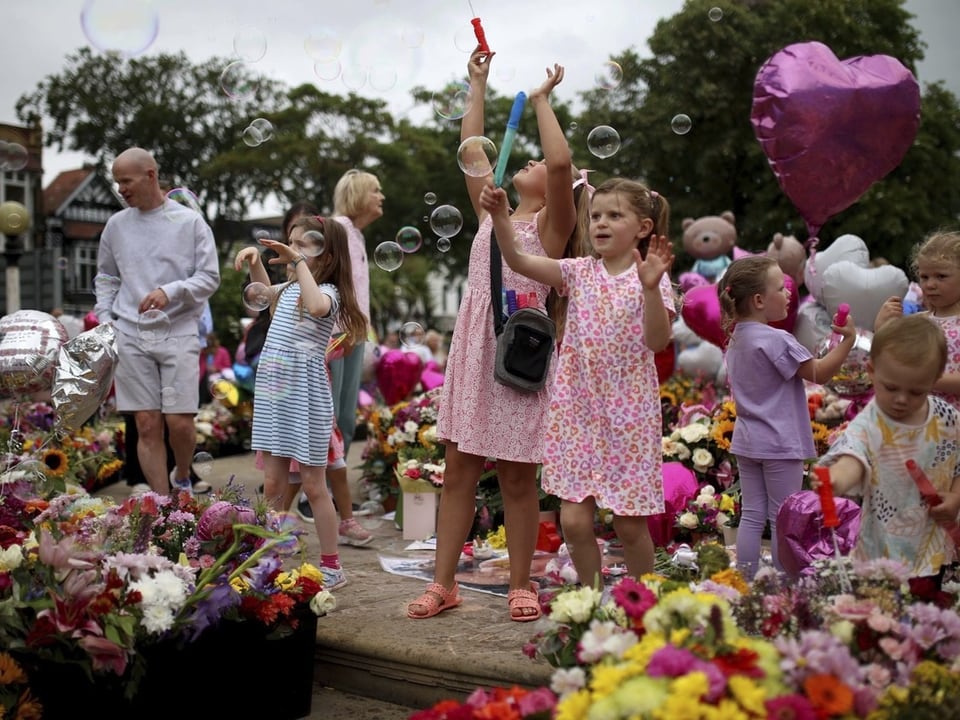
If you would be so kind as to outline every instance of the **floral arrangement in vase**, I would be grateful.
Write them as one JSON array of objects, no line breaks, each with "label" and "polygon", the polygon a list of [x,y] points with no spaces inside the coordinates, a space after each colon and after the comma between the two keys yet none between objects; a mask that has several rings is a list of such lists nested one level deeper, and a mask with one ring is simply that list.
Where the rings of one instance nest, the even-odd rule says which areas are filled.
[{"label": "floral arrangement in vase", "polygon": [[159,642],[189,643],[222,622],[259,623],[271,634],[295,631],[299,618],[294,608],[307,606],[319,616],[336,606],[331,594],[322,589],[320,569],[296,559],[301,550],[298,535],[262,503],[251,505],[232,481],[216,495],[192,497],[185,493],[172,497],[149,492],[126,500],[121,504],[78,491],[49,496],[37,493],[37,485],[24,477],[0,484],[0,644],[28,669],[34,661],[65,663],[81,667],[91,679],[112,676],[122,682],[132,697],[143,672],[142,650]]},{"label": "floral arrangement in vase", "polygon": [[381,499],[399,493],[396,468],[402,450],[405,458],[438,464],[443,456],[443,446],[436,442],[436,427],[439,393],[436,389],[391,406],[378,406],[370,412],[367,424],[368,436],[363,452],[362,476],[365,481],[375,487]]},{"label": "floral arrangement in vase", "polygon": [[676,526],[680,529],[690,533],[714,535],[721,533],[724,528],[738,527],[739,523],[740,504],[736,496],[731,491],[719,492],[710,484],[702,484],[697,496],[687,502],[687,507],[677,515]]}]

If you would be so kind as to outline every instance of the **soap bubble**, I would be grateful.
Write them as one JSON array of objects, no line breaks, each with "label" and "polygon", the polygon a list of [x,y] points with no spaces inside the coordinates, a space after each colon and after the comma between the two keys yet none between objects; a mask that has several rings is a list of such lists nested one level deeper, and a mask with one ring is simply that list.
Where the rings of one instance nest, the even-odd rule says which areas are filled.
[{"label": "soap bubble", "polygon": [[684,135],[690,132],[692,128],[692,120],[688,115],[680,113],[674,116],[671,121],[671,128],[674,133],[678,135]]},{"label": "soap bubble", "polygon": [[403,324],[398,333],[399,341],[402,349],[411,349],[423,345],[425,337],[425,333],[424,329],[419,323],[411,321]]},{"label": "soap bubble", "polygon": [[427,192],[424,196],[424,203],[428,205],[434,205],[437,201],[437,195],[432,192]]},{"label": "soap bubble", "polygon": [[161,310],[157,309],[152,309],[141,313],[138,318],[138,334],[141,340],[146,343],[156,343],[164,341],[169,337],[171,326],[171,322],[167,314]]},{"label": "soap bubble", "polygon": [[430,225],[435,234],[441,237],[452,237],[459,233],[463,225],[463,217],[461,212],[455,207],[451,205],[440,205],[431,213],[430,220]]},{"label": "soap bubble", "polygon": [[393,241],[386,241],[379,244],[374,251],[374,261],[377,266],[386,271],[391,272],[395,271],[402,265],[404,252],[399,244]]},{"label": "soap bubble", "polygon": [[259,312],[268,308],[272,302],[273,296],[273,291],[265,284],[258,282],[250,282],[243,290],[243,302],[246,307],[255,312]]},{"label": "soap bubble", "polygon": [[472,104],[472,95],[469,84],[464,81],[454,81],[449,83],[442,89],[434,94],[432,100],[434,112],[440,117],[447,120],[456,120],[462,118],[469,110]]},{"label": "soap bubble", "polygon": [[588,151],[595,156],[602,159],[611,157],[620,149],[621,141],[619,134],[614,128],[606,125],[600,125],[592,129],[588,135],[587,140]]},{"label": "soap bubble", "polygon": [[417,251],[422,245],[422,236],[420,232],[416,227],[410,226],[404,226],[398,231],[395,239],[401,250],[406,253],[412,253]]},{"label": "soap bubble", "polygon": [[498,154],[497,148],[493,141],[484,136],[472,136],[463,140],[457,151],[457,161],[460,168],[466,175],[473,177],[484,177],[492,174],[497,162]]},{"label": "soap bubble", "polygon": [[595,76],[595,82],[600,89],[613,90],[621,84],[623,76],[623,71],[621,66],[617,63],[613,61],[606,61],[597,72]]}]

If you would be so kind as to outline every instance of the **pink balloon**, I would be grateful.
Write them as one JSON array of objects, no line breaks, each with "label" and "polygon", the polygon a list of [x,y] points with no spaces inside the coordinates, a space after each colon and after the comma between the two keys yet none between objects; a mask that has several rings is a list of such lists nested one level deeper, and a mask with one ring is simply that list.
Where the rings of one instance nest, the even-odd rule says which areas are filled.
[{"label": "pink balloon", "polygon": [[915,139],[920,119],[920,90],[916,79],[906,67],[893,57],[883,55],[859,56],[841,62],[827,46],[816,41],[789,45],[766,60],[755,78],[751,119],[755,134],[782,188],[804,219],[813,237],[828,219],[855,203],[872,184],[896,168]]},{"label": "pink balloon", "polygon": [[[692,288],[684,295],[681,312],[684,321],[690,329],[701,338],[725,349],[728,340],[722,328],[719,298],[716,284]],[[792,333],[796,321],[799,304],[799,296],[793,279],[784,275],[784,283],[790,294],[787,318],[769,324],[774,327],[785,330]]]},{"label": "pink balloon", "polygon": [[390,349],[384,353],[377,366],[376,373],[378,386],[387,404],[392,406],[408,397],[419,383],[423,367],[423,361],[416,353],[403,351],[398,349]]},{"label": "pink balloon", "polygon": [[725,334],[721,328],[721,318],[718,293],[716,284],[695,287],[684,294],[682,303],[681,316],[688,327],[702,339],[724,348],[727,342]]},{"label": "pink balloon", "polygon": [[441,386],[444,381],[444,372],[435,361],[431,360],[426,365],[421,375],[421,381],[424,391],[428,391]]},{"label": "pink balloon", "polygon": [[686,507],[687,502],[697,495],[699,487],[695,473],[680,462],[663,462],[662,467],[663,486],[665,499],[665,512],[648,518],[648,528],[656,547],[667,547],[672,541],[675,531],[675,522],[678,513]]}]

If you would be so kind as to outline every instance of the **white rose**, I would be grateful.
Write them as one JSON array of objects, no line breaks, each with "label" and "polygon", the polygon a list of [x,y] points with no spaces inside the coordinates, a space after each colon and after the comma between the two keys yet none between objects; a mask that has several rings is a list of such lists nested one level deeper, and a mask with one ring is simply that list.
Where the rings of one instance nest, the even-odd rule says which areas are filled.
[{"label": "white rose", "polygon": [[689,512],[683,512],[678,519],[678,524],[682,527],[688,529],[695,529],[699,524],[699,520],[696,514]]},{"label": "white rose", "polygon": [[679,429],[680,436],[687,444],[695,443],[709,437],[709,429],[705,424],[697,422],[684,426]]},{"label": "white rose", "polygon": [[5,550],[0,549],[0,571],[9,572],[15,569],[21,565],[23,560],[23,554],[21,546],[14,544],[9,547]]},{"label": "white rose", "polygon": [[678,448],[676,456],[678,460],[682,462],[688,460],[691,456],[691,452],[689,448],[681,443],[678,443]]},{"label": "white rose", "polygon": [[406,433],[415,435],[419,429],[419,425],[415,422],[411,420],[409,420],[404,423],[403,430]]},{"label": "white rose", "polygon": [[699,507],[704,508],[714,508],[716,504],[714,496],[701,492],[695,499],[694,503]]},{"label": "white rose", "polygon": [[330,592],[326,590],[322,590],[311,598],[309,606],[312,612],[318,616],[322,616],[336,608],[337,602],[335,596]]},{"label": "white rose", "polygon": [[692,459],[695,469],[700,472],[704,472],[714,464],[714,459],[711,453],[707,450],[703,448],[697,448],[692,455]]},{"label": "white rose", "polygon": [[700,495],[713,496],[715,495],[715,488],[711,485],[705,485],[700,489],[699,493]]}]

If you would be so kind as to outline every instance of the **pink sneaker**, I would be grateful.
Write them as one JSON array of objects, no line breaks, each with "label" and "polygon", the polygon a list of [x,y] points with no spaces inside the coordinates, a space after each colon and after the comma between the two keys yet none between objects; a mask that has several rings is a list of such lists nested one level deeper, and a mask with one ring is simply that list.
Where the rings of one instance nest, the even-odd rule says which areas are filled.
[{"label": "pink sneaker", "polygon": [[373,536],[362,527],[354,518],[351,518],[340,522],[338,543],[342,545],[350,545],[358,547],[367,545],[373,540]]}]

